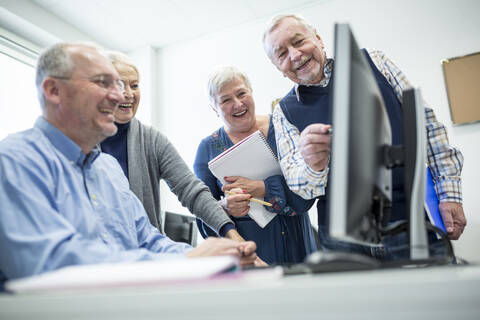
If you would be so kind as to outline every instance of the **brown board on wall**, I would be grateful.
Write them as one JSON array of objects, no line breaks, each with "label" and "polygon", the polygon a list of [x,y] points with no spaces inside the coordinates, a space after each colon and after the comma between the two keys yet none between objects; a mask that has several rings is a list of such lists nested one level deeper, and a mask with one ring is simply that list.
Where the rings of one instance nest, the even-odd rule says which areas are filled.
[{"label": "brown board on wall", "polygon": [[460,124],[480,121],[480,52],[448,59],[442,61],[442,65],[448,97],[451,116],[454,124]]}]

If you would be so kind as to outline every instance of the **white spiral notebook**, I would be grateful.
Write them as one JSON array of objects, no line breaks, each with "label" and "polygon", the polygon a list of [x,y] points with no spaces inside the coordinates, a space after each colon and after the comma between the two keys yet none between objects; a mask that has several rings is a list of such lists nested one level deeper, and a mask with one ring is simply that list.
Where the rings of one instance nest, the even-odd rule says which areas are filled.
[{"label": "white spiral notebook", "polygon": [[[256,131],[219,155],[213,159],[208,163],[208,167],[218,180],[225,184],[224,176],[240,176],[254,180],[262,180],[274,175],[282,175],[280,166],[275,155],[271,149],[261,131]],[[254,202],[250,202],[250,209],[248,214],[259,226],[263,228],[274,218],[276,214],[270,212],[262,205]]]}]

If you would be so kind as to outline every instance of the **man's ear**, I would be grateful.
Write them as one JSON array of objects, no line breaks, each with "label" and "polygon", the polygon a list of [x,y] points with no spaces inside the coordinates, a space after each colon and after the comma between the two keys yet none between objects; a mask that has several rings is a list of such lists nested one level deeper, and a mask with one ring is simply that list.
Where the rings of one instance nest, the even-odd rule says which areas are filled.
[{"label": "man's ear", "polygon": [[45,97],[46,102],[56,105],[60,104],[60,97],[59,93],[58,80],[50,77],[46,77],[43,82],[42,85],[43,93]]},{"label": "man's ear", "polygon": [[317,38],[321,45],[321,48],[324,49],[325,47],[322,39],[319,34],[318,34],[316,30],[315,31],[315,37]]}]

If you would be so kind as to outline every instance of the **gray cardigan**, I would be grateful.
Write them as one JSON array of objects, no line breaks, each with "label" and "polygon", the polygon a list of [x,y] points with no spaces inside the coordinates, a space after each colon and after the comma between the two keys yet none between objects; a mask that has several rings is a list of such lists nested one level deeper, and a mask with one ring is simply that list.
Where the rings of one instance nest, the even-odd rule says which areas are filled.
[{"label": "gray cardigan", "polygon": [[218,232],[223,225],[232,221],[211,194],[207,186],[192,173],[175,148],[165,136],[155,129],[145,125],[133,118],[128,129],[127,138],[128,171],[130,188],[141,201],[152,224],[162,230],[160,215],[160,179],[164,179],[172,191],[177,197],[183,206]]}]

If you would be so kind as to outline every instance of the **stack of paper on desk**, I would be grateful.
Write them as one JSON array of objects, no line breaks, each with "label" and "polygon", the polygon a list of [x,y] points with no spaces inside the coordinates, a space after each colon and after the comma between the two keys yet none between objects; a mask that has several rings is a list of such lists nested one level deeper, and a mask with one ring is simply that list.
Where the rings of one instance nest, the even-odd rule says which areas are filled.
[{"label": "stack of paper on desk", "polygon": [[207,279],[224,272],[239,268],[238,259],[232,256],[220,256],[216,257],[190,258],[169,258],[162,260],[126,263],[84,265],[67,267],[39,275],[30,277],[7,281],[4,286],[6,290],[12,292],[26,292],[79,289],[113,287],[165,284],[179,283],[197,280]]},{"label": "stack of paper on desk", "polygon": [[[263,135],[260,131],[256,131],[251,135],[242,140],[210,161],[208,166],[212,173],[225,185],[224,177],[233,176],[240,176],[254,180],[263,180],[274,175],[282,175],[280,166],[273,152],[270,148]],[[250,202],[250,210],[248,214],[262,228],[270,222],[276,215],[268,211],[261,204]]]}]

